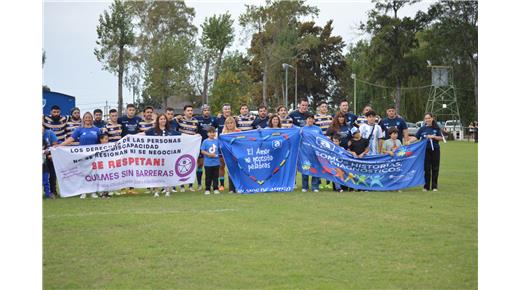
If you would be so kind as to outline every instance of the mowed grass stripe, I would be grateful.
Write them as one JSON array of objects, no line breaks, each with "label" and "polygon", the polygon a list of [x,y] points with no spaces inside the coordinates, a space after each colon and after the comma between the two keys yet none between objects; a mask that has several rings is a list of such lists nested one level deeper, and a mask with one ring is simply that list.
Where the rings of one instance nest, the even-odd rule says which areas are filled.
[{"label": "mowed grass stripe", "polygon": [[[472,143],[452,142],[443,145],[439,192],[422,192],[419,187],[399,192],[338,192],[300,193],[301,185],[295,192],[248,195],[226,194],[205,196],[201,193],[178,193],[169,198],[153,198],[149,195],[123,196],[105,200],[81,200],[77,198],[44,201],[43,237],[44,257],[44,287],[54,289],[87,288],[178,288],[267,288],[271,289],[288,288],[386,288],[477,289],[477,145]],[[131,214],[139,212],[152,214]]]}]

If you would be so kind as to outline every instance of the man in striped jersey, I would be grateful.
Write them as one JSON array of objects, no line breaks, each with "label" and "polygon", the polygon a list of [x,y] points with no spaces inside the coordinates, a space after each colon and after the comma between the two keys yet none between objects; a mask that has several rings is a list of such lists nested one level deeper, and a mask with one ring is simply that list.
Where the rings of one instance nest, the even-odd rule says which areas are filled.
[{"label": "man in striped jersey", "polygon": [[320,128],[324,134],[332,123],[333,117],[332,115],[328,114],[328,106],[326,102],[321,100],[318,104],[317,109],[318,113],[316,114],[315,115],[315,125],[319,127],[321,127]]},{"label": "man in striped jersey", "polygon": [[105,127],[106,123],[103,119],[103,112],[102,110],[98,108],[93,111],[94,118],[93,125],[98,128],[102,129]]},{"label": "man in striped jersey", "polygon": [[237,124],[237,128],[242,131],[246,131],[254,129],[253,128],[253,123],[256,117],[254,115],[250,114],[248,106],[246,104],[242,104],[240,107],[240,115],[236,116],[235,117],[236,122]]},{"label": "man in striped jersey", "polygon": [[[66,133],[66,138],[67,138],[71,137],[74,130],[82,125],[82,122],[80,114],[80,109],[76,107],[75,107],[71,110],[71,114],[72,115],[68,116],[65,129]],[[79,145],[79,142],[74,142],[69,145]]]},{"label": "man in striped jersey", "polygon": [[[193,117],[193,105],[184,105],[184,115],[179,117],[175,118],[178,125],[178,131],[185,134],[194,135],[201,133],[201,127],[199,121]],[[189,184],[189,191],[195,191],[193,188],[193,184]],[[180,191],[183,192],[185,191],[184,185],[181,185]]]},{"label": "man in striped jersey", "polygon": [[[371,105],[366,105],[363,109],[362,114],[358,116],[354,125],[357,127],[359,127],[363,124],[367,124],[368,123],[367,119],[368,118],[364,115],[370,111],[373,111],[373,109]],[[378,120],[376,120],[376,123],[378,123]]]},{"label": "man in striped jersey", "polygon": [[153,127],[154,127],[154,123],[155,121],[153,118],[153,114],[154,108],[151,106],[146,106],[143,112],[143,118],[139,123],[139,128],[140,134],[145,134],[146,131]]},{"label": "man in striped jersey", "polygon": [[116,142],[122,138],[122,125],[117,122],[118,118],[118,113],[116,109],[111,109],[109,112],[109,119],[102,131],[103,131],[103,133],[107,134],[109,139],[109,142]]},{"label": "man in striped jersey", "polygon": [[[55,105],[51,107],[51,114],[43,117],[43,126],[47,129],[52,131],[56,135],[58,144],[62,143],[65,139],[66,135],[66,126],[67,118],[61,115],[61,110],[59,106]],[[51,194],[58,196],[56,184],[56,175],[52,159],[49,159],[47,164],[49,172],[49,179]]]},{"label": "man in striped jersey", "polygon": [[292,118],[289,117],[288,114],[287,108],[283,105],[281,105],[277,107],[277,115],[280,117],[282,128],[289,128],[293,126],[293,122]]}]

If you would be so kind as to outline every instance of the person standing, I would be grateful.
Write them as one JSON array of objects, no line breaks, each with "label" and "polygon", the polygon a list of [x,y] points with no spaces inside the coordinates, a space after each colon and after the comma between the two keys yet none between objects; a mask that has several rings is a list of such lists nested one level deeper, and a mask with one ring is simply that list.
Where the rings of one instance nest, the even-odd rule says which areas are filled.
[{"label": "person standing", "polygon": [[440,163],[440,150],[439,141],[443,139],[442,131],[435,120],[432,113],[426,113],[424,117],[424,125],[416,132],[416,138],[424,140],[427,140],[424,165],[424,173],[425,183],[422,191],[427,191],[431,190],[436,191],[438,190],[438,179]]},{"label": "person standing", "polygon": [[[139,133],[139,123],[143,120],[138,116],[136,116],[136,106],[133,104],[128,104],[126,107],[126,115],[118,118],[118,123],[122,125],[122,132],[121,136],[122,138],[128,135],[135,135]],[[133,187],[129,187],[126,191],[127,194],[137,194]]]},{"label": "person standing", "polygon": [[345,99],[340,101],[340,112],[342,112],[343,113],[345,117],[346,123],[350,128],[352,128],[358,117],[354,114],[349,111],[349,104],[347,100]]},{"label": "person standing", "polygon": [[[184,115],[175,118],[177,125],[178,131],[185,134],[192,135],[200,134],[201,128],[199,121],[193,117],[193,105],[185,105],[183,111],[184,109]],[[184,185],[180,185],[180,191],[182,192],[186,191]],[[188,190],[194,192],[193,184],[191,183]]]},{"label": "person standing", "polygon": [[373,111],[368,111],[365,115],[367,119],[367,123],[361,125],[359,129],[361,134],[361,137],[369,140],[369,151],[368,155],[375,155],[380,153],[382,147],[383,133],[381,128],[376,122],[376,113]]},{"label": "person standing", "polygon": [[[154,127],[148,129],[145,133],[145,135],[150,136],[170,136],[181,135],[181,133],[180,132],[171,130],[170,125],[167,118],[166,114],[161,114],[157,116],[157,117],[154,124]],[[154,191],[154,197],[159,197],[159,193],[162,189],[165,193],[165,197],[169,197],[170,193],[168,189],[154,188],[150,190]]]},{"label": "person standing", "polygon": [[327,136],[332,139],[333,134],[339,134],[340,146],[345,148],[348,146],[348,142],[351,136],[350,133],[351,126],[350,125],[346,123],[346,118],[343,112],[341,111],[340,111],[334,116],[332,124],[327,130],[325,134]]},{"label": "person standing", "polygon": [[101,129],[102,127],[103,129],[106,125],[106,123],[103,119],[103,114],[102,110],[98,108],[93,111],[94,117],[94,123],[93,121],[94,126],[95,126]]},{"label": "person standing", "polygon": [[[86,112],[83,116],[83,121],[82,126],[75,129],[72,135],[59,145],[64,146],[71,145],[73,142],[78,141],[80,146],[98,144],[100,135],[102,134],[101,130],[93,125],[93,116],[90,112]],[[97,193],[92,193],[91,196],[93,198],[98,198]],[[84,193],[79,197],[82,199],[86,198],[86,193]]]},{"label": "person standing", "polygon": [[48,198],[57,198],[51,191],[49,180],[49,176],[50,176],[48,164],[51,159],[51,155],[49,149],[50,147],[54,147],[58,144],[58,140],[55,134],[50,130],[45,128],[42,123],[42,184],[44,189],[45,197]]},{"label": "person standing", "polygon": [[[51,114],[43,117],[43,126],[47,129],[52,131],[56,135],[58,144],[62,143],[66,138],[66,132],[67,118],[61,115],[61,111],[60,106],[54,105],[51,108]],[[53,196],[58,196],[58,193],[56,183],[56,174],[52,158],[47,161],[47,165],[49,172],[49,177],[50,189]]]},{"label": "person standing", "polygon": [[278,115],[274,115],[269,119],[268,126],[266,127],[271,128],[282,128],[281,124],[281,120],[279,116]]},{"label": "person standing", "polygon": [[333,119],[332,115],[328,114],[328,106],[326,102],[324,101],[320,101],[317,107],[317,111],[318,113],[314,115],[315,121],[315,125],[317,125],[322,131],[325,135],[325,133],[332,123]]},{"label": "person standing", "polygon": [[387,117],[382,120],[379,124],[383,131],[385,136],[384,138],[385,140],[390,139],[390,128],[396,128],[398,133],[398,139],[401,143],[405,145],[409,144],[408,127],[405,120],[401,117],[397,116],[395,107],[391,105],[386,111]]},{"label": "person standing", "polygon": [[[301,127],[305,127],[307,118],[310,114],[308,111],[309,103],[307,99],[303,98],[299,100],[298,110],[294,111],[289,114],[289,116],[292,120],[294,125]],[[314,119],[313,117],[313,121],[314,123]]]},{"label": "person standing", "polygon": [[287,109],[285,106],[281,105],[277,107],[277,114],[280,118],[282,128],[291,128],[293,125],[293,120],[288,115]]},{"label": "person standing", "polygon": [[[241,132],[241,130],[237,128],[235,119],[232,117],[228,117],[225,122],[225,124],[224,128],[222,132],[222,135],[228,134],[230,133]],[[228,174],[229,192],[230,193],[234,193],[235,191],[235,187],[233,182],[230,176]]]},{"label": "person standing", "polygon": [[205,195],[210,195],[211,185],[213,188],[213,194],[220,194],[220,191],[218,189],[218,179],[220,163],[219,158],[218,141],[216,138],[216,131],[214,127],[210,126],[207,131],[208,138],[204,140],[201,146],[201,152],[204,157],[205,183]]},{"label": "person standing", "polygon": [[267,107],[264,105],[262,105],[258,107],[258,115],[255,119],[252,125],[254,129],[258,129],[267,127],[269,119]]},{"label": "person standing", "polygon": [[370,111],[373,111],[373,109],[371,105],[366,105],[363,109],[362,114],[358,116],[354,124],[354,126],[356,126],[359,128],[362,124],[366,124],[367,123],[367,119],[366,114],[367,113]]},{"label": "person standing", "polygon": [[394,127],[389,130],[389,133],[390,139],[388,139],[383,142],[382,153],[394,156],[396,150],[402,146],[402,144],[398,138],[398,129]]},{"label": "person standing", "polygon": [[119,141],[122,137],[122,125],[117,122],[118,120],[118,113],[116,109],[111,109],[109,112],[109,119],[102,131],[108,135],[108,141],[111,142],[115,142]]},{"label": "person standing", "polygon": [[[218,135],[222,134],[227,118],[231,117],[231,108],[230,104],[226,103],[224,103],[222,107],[222,112],[218,115],[216,119],[217,131]],[[219,191],[224,191],[225,175],[225,163],[219,146],[219,158],[220,162],[219,175]]]},{"label": "person standing", "polygon": [[[81,126],[82,122],[80,113],[80,109],[76,107],[74,107],[71,111],[71,115],[67,117],[66,128],[65,126],[66,134],[66,138],[70,137],[75,129]],[[79,145],[79,143],[77,142],[72,142],[74,143],[70,145]]]},{"label": "person standing", "polygon": [[[306,125],[302,127],[304,128],[301,130],[305,131],[314,132],[318,134],[319,135],[323,135],[323,131],[318,126],[314,125],[314,115],[309,114],[308,116],[307,114]],[[319,192],[320,178],[312,176],[311,181],[311,188],[313,192]],[[309,182],[308,180],[309,176],[307,175],[302,174],[302,192],[307,192],[309,188]]]},{"label": "person standing", "polygon": [[240,107],[240,115],[236,116],[235,118],[236,120],[237,128],[241,130],[242,131],[246,131],[253,130],[253,121],[254,123],[256,117],[249,112],[249,108],[246,104],[242,104]]},{"label": "person standing", "polygon": [[143,118],[139,123],[139,132],[142,134],[146,134],[146,133],[149,129],[153,128],[156,122],[155,121],[153,117],[154,109],[152,106],[146,106],[143,112]]}]

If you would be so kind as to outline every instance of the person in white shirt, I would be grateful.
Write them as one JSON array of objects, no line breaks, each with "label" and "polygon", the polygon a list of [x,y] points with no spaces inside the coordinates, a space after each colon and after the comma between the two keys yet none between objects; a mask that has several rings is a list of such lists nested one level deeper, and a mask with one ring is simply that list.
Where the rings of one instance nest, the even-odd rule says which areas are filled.
[{"label": "person in white shirt", "polygon": [[376,122],[376,114],[373,110],[369,110],[365,115],[367,119],[367,123],[361,125],[359,129],[361,134],[361,137],[369,140],[369,151],[368,155],[375,155],[380,153],[382,148],[383,138],[383,132],[380,126]]}]

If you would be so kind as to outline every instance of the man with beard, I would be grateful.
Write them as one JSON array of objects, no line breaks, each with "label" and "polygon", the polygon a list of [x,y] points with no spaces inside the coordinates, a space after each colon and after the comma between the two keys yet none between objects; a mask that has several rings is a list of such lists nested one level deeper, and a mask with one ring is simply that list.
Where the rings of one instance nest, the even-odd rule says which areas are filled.
[{"label": "man with beard", "polygon": [[264,128],[267,127],[269,119],[267,109],[268,108],[264,105],[262,105],[258,107],[258,115],[252,124],[254,129]]},{"label": "man with beard", "polygon": [[145,134],[145,132],[151,128],[153,128],[155,124],[155,119],[154,121],[153,116],[154,108],[151,106],[146,106],[143,112],[143,118],[144,119],[139,122],[139,130],[141,134]]},{"label": "man with beard", "polygon": [[[80,114],[80,109],[76,107],[71,110],[71,114],[67,119],[65,130],[66,130],[66,138],[68,138],[72,136],[74,130],[82,125],[82,122]],[[79,142],[74,141],[71,145],[75,145],[73,146],[79,145]]]},{"label": "man with beard", "polygon": [[[51,114],[43,117],[43,126],[47,129],[52,131],[56,135],[58,144],[62,143],[66,139],[66,134],[67,118],[61,115],[61,110],[59,106],[55,105],[51,109]],[[49,173],[49,179],[51,195],[58,196],[56,185],[56,175],[52,159],[47,160],[47,165]]]},{"label": "man with beard", "polygon": [[103,119],[103,114],[102,110],[98,108],[93,111],[94,117],[94,123],[93,121],[94,126],[101,129],[105,127],[106,123]]}]

